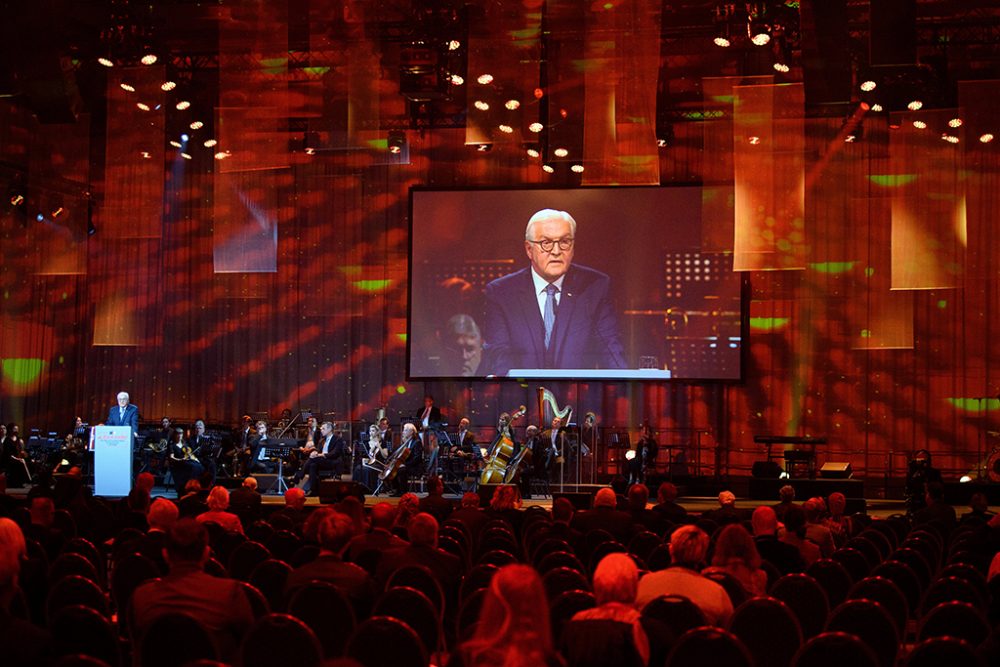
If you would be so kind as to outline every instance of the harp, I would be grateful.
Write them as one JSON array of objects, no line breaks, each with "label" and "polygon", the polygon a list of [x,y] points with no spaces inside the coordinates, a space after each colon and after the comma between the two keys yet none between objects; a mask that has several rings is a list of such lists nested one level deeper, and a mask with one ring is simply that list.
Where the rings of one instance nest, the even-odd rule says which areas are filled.
[{"label": "harp", "polygon": [[537,390],[540,420],[540,424],[546,425],[551,423],[554,418],[558,417],[564,425],[568,424],[572,415],[572,407],[568,405],[563,408],[559,408],[557,401],[553,393],[548,389],[540,386]]}]

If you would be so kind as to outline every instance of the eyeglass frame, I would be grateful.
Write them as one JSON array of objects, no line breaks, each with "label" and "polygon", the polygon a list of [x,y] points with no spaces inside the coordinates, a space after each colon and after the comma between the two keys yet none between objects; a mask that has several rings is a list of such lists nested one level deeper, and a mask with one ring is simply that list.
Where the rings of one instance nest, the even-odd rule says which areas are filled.
[{"label": "eyeglass frame", "polygon": [[[536,244],[540,249],[543,252],[547,254],[551,253],[557,243],[562,252],[567,252],[573,248],[575,241],[575,237],[565,237],[556,240],[550,239],[535,240],[525,239],[529,243]],[[549,248],[544,247],[546,243],[549,244]]]}]

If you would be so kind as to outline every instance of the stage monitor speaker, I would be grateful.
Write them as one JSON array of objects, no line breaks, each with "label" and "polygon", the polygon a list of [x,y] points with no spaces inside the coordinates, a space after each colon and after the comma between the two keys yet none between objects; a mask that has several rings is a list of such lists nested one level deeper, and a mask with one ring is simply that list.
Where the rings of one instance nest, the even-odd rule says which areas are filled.
[{"label": "stage monitor speaker", "polygon": [[320,503],[325,504],[337,503],[347,497],[352,496],[358,498],[363,504],[365,497],[364,488],[360,483],[353,481],[345,481],[334,479],[320,479],[318,494]]},{"label": "stage monitor speaker", "polygon": [[760,478],[777,479],[782,471],[778,463],[774,461],[757,461],[753,463],[751,473],[753,478]]},{"label": "stage monitor speaker", "polygon": [[493,496],[497,488],[504,486],[515,486],[517,485],[499,484],[480,484],[478,488],[478,492],[480,500],[480,507],[488,507]]},{"label": "stage monitor speaker", "polygon": [[566,498],[571,502],[576,510],[591,510],[593,494],[588,492],[552,492],[553,503],[557,498]]},{"label": "stage monitor speaker", "polygon": [[826,479],[846,479],[851,478],[853,473],[850,462],[827,462],[820,468],[820,477]]},{"label": "stage monitor speaker", "polygon": [[259,473],[255,473],[251,476],[257,480],[258,486],[257,491],[261,494],[265,494],[271,492],[275,487],[277,480],[277,474]]}]

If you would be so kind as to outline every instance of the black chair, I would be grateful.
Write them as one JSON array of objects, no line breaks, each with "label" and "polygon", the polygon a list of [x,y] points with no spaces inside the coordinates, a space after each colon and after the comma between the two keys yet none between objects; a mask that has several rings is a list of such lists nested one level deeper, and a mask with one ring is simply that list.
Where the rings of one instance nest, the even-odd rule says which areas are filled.
[{"label": "black chair", "polygon": [[877,546],[869,539],[865,537],[856,536],[848,540],[843,546],[856,549],[863,554],[867,561],[870,569],[884,560]]},{"label": "black chair", "polygon": [[653,599],[646,604],[641,611],[642,617],[652,619],[664,625],[678,637],[691,629],[705,625],[707,622],[703,613],[699,607],[686,597],[677,595],[666,595]]},{"label": "black chair", "polygon": [[218,560],[214,558],[210,558],[205,562],[204,571],[209,575],[221,578],[229,578],[228,572],[224,565]]},{"label": "black chair", "polygon": [[828,598],[822,587],[809,575],[798,573],[793,573],[784,576],[772,585],[770,592],[771,596],[784,602],[795,614],[799,622],[803,635],[803,639],[807,640],[821,633],[825,625],[829,610]]},{"label": "black chair", "polygon": [[595,546],[590,555],[589,564],[589,572],[593,573],[597,568],[603,558],[612,553],[628,553],[627,547],[616,541],[606,541]]},{"label": "black chair", "polygon": [[531,559],[532,563],[537,564],[546,556],[550,553],[557,552],[566,552],[575,553],[575,551],[569,543],[564,540],[556,538],[546,538],[534,548],[531,554]]},{"label": "black chair", "polygon": [[439,618],[443,617],[446,605],[444,592],[440,584],[434,575],[428,568],[417,565],[410,565],[399,568],[390,575],[386,585],[386,590],[397,587],[409,587],[424,593],[434,606]]},{"label": "black chair", "polygon": [[628,551],[633,554],[640,556],[644,561],[648,561],[650,553],[664,542],[658,535],[650,531],[641,531],[632,537],[628,544]]},{"label": "black chair", "polygon": [[890,546],[890,552],[899,545],[900,539],[890,522],[886,521],[873,521],[869,528],[865,530],[873,530],[881,533],[886,539]]},{"label": "black chair", "polygon": [[566,567],[585,574],[585,569],[582,563],[573,553],[567,552],[553,552],[544,557],[537,565],[536,568],[542,576],[549,571],[559,567]]},{"label": "black chair", "polygon": [[285,530],[277,530],[269,537],[263,543],[270,553],[273,558],[289,563],[295,553],[302,545],[302,538],[291,531]]},{"label": "black chair", "polygon": [[647,565],[650,572],[656,572],[670,567],[672,561],[669,549],[669,545],[664,543],[654,548],[646,559]]},{"label": "black chair", "polygon": [[881,531],[869,528],[859,532],[858,537],[867,539],[876,546],[879,552],[879,562],[885,560],[894,549],[893,542]]},{"label": "black chair", "polygon": [[446,535],[439,535],[438,542],[438,548],[451,554],[459,558],[463,564],[466,564],[468,560],[468,556],[467,551],[459,541]]},{"label": "black chair", "polygon": [[476,565],[487,564],[494,565],[498,567],[502,567],[506,565],[517,563],[517,558],[512,551],[501,549],[492,549],[481,554],[477,559]]},{"label": "black chair", "polygon": [[858,582],[867,577],[872,568],[867,558],[858,550],[852,547],[842,547],[834,552],[831,556],[832,559],[842,564],[848,572],[853,582]]},{"label": "black chair", "polygon": [[973,647],[966,640],[955,637],[933,637],[921,641],[911,650],[904,663],[905,667],[940,667],[944,665],[960,665],[964,667],[984,667],[984,662]]},{"label": "black chair", "polygon": [[313,544],[302,544],[292,555],[288,563],[294,569],[314,561],[319,556],[320,550],[320,546]]},{"label": "black chair", "polygon": [[278,664],[299,665],[306,667],[318,667],[322,660],[322,651],[321,646],[314,632],[301,620],[286,614],[268,614],[257,620],[244,637],[240,650],[240,664],[244,667],[273,667]]},{"label": "black chair", "polygon": [[62,554],[74,553],[85,557],[92,564],[99,575],[103,575],[106,563],[104,557],[94,544],[88,539],[81,537],[74,537],[67,541],[62,550]]},{"label": "black chair", "polygon": [[395,667],[427,667],[429,663],[428,655],[416,632],[404,622],[395,618],[380,616],[375,616],[361,623],[356,629],[348,644],[346,655],[367,667],[384,667],[389,664]]},{"label": "black chair", "polygon": [[754,659],[756,667],[788,667],[802,644],[802,633],[797,619],[793,611],[784,603],[772,597],[761,597],[748,600],[735,609],[730,625],[729,630],[742,641]]},{"label": "black chair", "polygon": [[155,618],[150,624],[137,644],[138,663],[145,667],[174,667],[198,660],[219,660],[219,650],[207,629],[192,617],[182,613],[169,613]]},{"label": "black chair", "polygon": [[834,607],[844,601],[850,588],[853,584],[853,580],[844,566],[838,562],[831,559],[823,559],[813,562],[805,572],[814,579],[825,591],[830,606]]},{"label": "black chair", "polygon": [[83,555],[76,553],[62,553],[49,565],[49,581],[55,583],[67,576],[78,576],[83,577],[101,586],[101,580],[98,571],[90,561]]},{"label": "black chair", "polygon": [[471,540],[463,524],[446,523],[439,528],[439,538],[446,537],[453,539],[462,545],[466,553],[470,552]]},{"label": "black chair", "polygon": [[872,650],[857,636],[843,632],[825,632],[809,640],[800,650],[793,660],[793,667],[844,667],[848,665],[852,667],[879,667],[878,659]]},{"label": "black chair", "polygon": [[931,638],[947,636],[954,637],[968,641],[972,646],[977,646],[984,642],[990,634],[991,628],[983,612],[967,602],[954,601],[941,603],[929,610],[921,620],[918,635],[920,641]]},{"label": "black chair", "polygon": [[488,587],[493,577],[499,569],[498,566],[487,564],[473,566],[466,574],[461,583],[459,597],[460,601],[463,602],[473,593],[478,590]]},{"label": "black chair", "polygon": [[719,570],[715,570],[704,573],[703,575],[719,584],[726,592],[731,602],[734,609],[744,603],[749,597],[749,593],[735,577],[727,572]]},{"label": "black chair", "polygon": [[550,620],[553,636],[558,644],[564,625],[577,613],[586,609],[592,609],[595,605],[595,598],[591,592],[580,590],[565,591],[550,602]]},{"label": "black chair", "polygon": [[931,565],[921,552],[915,549],[905,546],[895,550],[890,559],[905,563],[913,569],[923,590],[929,585],[933,574]]},{"label": "black chair", "polygon": [[670,653],[667,662],[668,667],[703,667],[707,665],[722,667],[752,667],[754,663],[749,651],[734,634],[718,628],[706,626],[690,630],[680,637]]},{"label": "black chair", "polygon": [[48,622],[53,642],[54,655],[59,656],[77,654],[83,654],[100,659],[113,667],[119,664],[121,660],[117,633],[108,619],[93,609],[82,605],[71,605],[57,610]]},{"label": "black chair", "polygon": [[939,574],[939,578],[954,576],[965,580],[969,583],[978,591],[984,592],[987,591],[988,583],[984,574],[974,567],[968,564],[962,563],[953,563],[943,568]]},{"label": "black chair", "polygon": [[81,605],[93,609],[105,617],[109,617],[109,605],[107,596],[93,581],[77,575],[69,575],[54,583],[49,591],[45,606],[47,618],[52,619],[55,613],[66,606]]},{"label": "black chair", "polygon": [[579,549],[578,554],[582,561],[589,563],[592,553],[597,546],[604,543],[617,541],[609,531],[599,528],[590,530],[585,534]]},{"label": "black chair", "polygon": [[921,553],[930,565],[932,570],[936,570],[940,566],[943,555],[940,550],[940,546],[932,540],[926,537],[910,537],[902,541],[899,545],[900,548],[911,548]]},{"label": "black chair", "polygon": [[475,627],[478,622],[485,595],[485,589],[479,589],[470,594],[460,606],[456,619],[456,626],[455,637],[459,643],[467,640],[471,637]]},{"label": "black chair", "polygon": [[253,585],[247,582],[240,582],[242,590],[246,596],[251,608],[252,613],[255,619],[259,619],[271,612],[269,604],[263,593]]},{"label": "black chair", "polygon": [[632,624],[607,619],[570,620],[563,626],[561,638],[560,651],[566,660],[567,667],[603,667],[607,665],[616,665],[616,667],[645,667],[634,641],[634,630]]},{"label": "black chair", "polygon": [[356,617],[351,603],[343,592],[331,583],[319,581],[314,581],[296,589],[287,605],[288,613],[302,621],[314,630],[321,644],[324,658],[329,660],[343,655],[349,640],[356,626]]},{"label": "black chair", "polygon": [[561,594],[567,591],[576,590],[590,591],[590,584],[588,580],[583,574],[576,570],[566,567],[558,567],[545,573],[542,579],[542,582],[549,600],[553,600]]},{"label": "black chair", "polygon": [[227,568],[231,577],[243,581],[248,581],[254,569],[258,565],[270,557],[270,553],[262,544],[252,541],[245,541],[236,547],[229,557]]},{"label": "black chair", "polygon": [[883,577],[868,577],[860,581],[849,592],[848,599],[868,599],[879,603],[887,611],[894,622],[900,637],[904,637],[906,632],[906,626],[909,615],[909,611],[905,596],[899,588],[891,581]]},{"label": "black chair", "polygon": [[124,637],[126,626],[125,620],[129,617],[130,604],[132,595],[138,586],[147,581],[157,578],[160,574],[158,565],[150,559],[138,553],[132,553],[122,558],[116,563],[112,572],[111,585],[111,593],[117,612],[120,631]]},{"label": "black chair", "polygon": [[860,599],[846,601],[831,611],[826,630],[830,632],[845,632],[855,635],[871,648],[878,660],[881,667],[893,667],[899,647],[899,636],[896,626],[887,611],[875,601]]},{"label": "black chair", "polygon": [[922,602],[921,613],[925,614],[941,603],[955,601],[965,602],[974,605],[982,605],[982,596],[967,580],[956,577],[945,577],[937,580],[928,588]]},{"label": "black chair", "polygon": [[903,593],[907,601],[907,606],[914,618],[918,613],[922,590],[918,579],[910,566],[899,561],[890,560],[873,568],[871,575],[885,578],[896,584]]},{"label": "black chair", "polygon": [[284,610],[284,595],[286,582],[292,571],[291,567],[284,561],[273,559],[267,559],[258,564],[251,573],[248,583],[258,589],[264,596],[271,610],[276,612]]},{"label": "black chair", "polygon": [[262,520],[257,520],[245,529],[246,540],[254,541],[265,544],[272,535],[276,532],[274,527],[266,521]]},{"label": "black chair", "polygon": [[80,653],[63,655],[53,662],[53,667],[113,667],[108,662],[92,656]]},{"label": "black chair", "polygon": [[478,558],[482,555],[494,550],[505,551],[514,554],[521,552],[515,539],[512,535],[498,531],[491,534],[485,534],[481,536],[476,552]]},{"label": "black chair", "polygon": [[203,524],[207,527],[214,526],[219,529],[217,537],[212,540],[211,544],[214,555],[223,563],[230,563],[232,555],[239,546],[247,542],[258,542],[255,540],[249,539],[242,534],[235,532],[230,532],[223,530],[216,524]]},{"label": "black chair", "polygon": [[398,619],[404,622],[415,631],[429,654],[435,653],[442,644],[442,625],[436,609],[430,599],[421,591],[408,587],[395,587],[387,590],[377,601],[372,615],[379,616],[386,616]]}]

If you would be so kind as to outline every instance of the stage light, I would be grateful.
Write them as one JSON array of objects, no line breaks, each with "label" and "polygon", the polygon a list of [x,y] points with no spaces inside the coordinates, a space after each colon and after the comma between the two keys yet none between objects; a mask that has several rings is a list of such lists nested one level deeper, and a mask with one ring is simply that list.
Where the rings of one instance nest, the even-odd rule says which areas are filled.
[{"label": "stage light", "polygon": [[187,160],[191,160],[192,158],[193,157],[189,154],[185,152],[181,152],[181,157]]},{"label": "stage light", "polygon": [[213,147],[217,144],[217,140],[213,139],[208,139],[203,142],[203,146],[207,148],[209,148]]},{"label": "stage light", "polygon": [[538,158],[540,157],[540,153],[538,149],[534,148],[527,148],[526,151],[527,155],[532,158]]},{"label": "stage light", "polygon": [[945,141],[952,144],[956,144],[960,143],[959,137],[952,135],[947,134],[943,134],[941,138]]},{"label": "stage light", "polygon": [[778,62],[773,64],[773,69],[778,72],[782,73],[786,73],[790,71],[790,67],[786,64]]},{"label": "stage light", "polygon": [[668,143],[666,139],[662,138],[658,138],[657,141],[657,145],[660,149],[661,148],[667,147]]},{"label": "stage light", "polygon": [[453,51],[458,50],[461,46],[461,41],[452,39],[448,43],[448,50]]},{"label": "stage light", "polygon": [[18,206],[23,204],[25,200],[24,196],[19,194],[15,194],[10,198],[10,202],[12,206]]},{"label": "stage light", "polygon": [[215,155],[214,156],[216,160],[222,160],[228,158],[232,154],[228,151],[222,151],[215,153]]},{"label": "stage light", "polygon": [[770,42],[771,38],[767,26],[763,22],[756,20],[751,20],[748,24],[748,35],[752,43],[757,46],[765,46]]},{"label": "stage light", "polygon": [[962,126],[963,122],[960,118],[953,118],[948,121],[949,127],[954,128],[958,128]]},{"label": "stage light", "polygon": [[790,478],[789,474],[787,471],[783,471],[779,473],[778,478],[778,479],[782,480],[786,480]]},{"label": "stage light", "polygon": [[88,228],[87,232],[88,236],[92,236],[97,233],[96,232],[97,230],[92,221],[88,220]]},{"label": "stage light", "polygon": [[994,139],[994,135],[990,133],[985,133],[979,136],[979,141],[984,144],[990,142]]},{"label": "stage light", "polygon": [[137,108],[143,111],[149,111],[150,107],[146,104],[142,102],[137,102],[139,103],[136,103]]},{"label": "stage light", "polygon": [[391,154],[397,155],[401,153],[405,145],[406,140],[406,136],[404,132],[397,130],[393,130],[388,133],[387,143],[388,149]]},{"label": "stage light", "polygon": [[145,65],[152,65],[156,63],[158,59],[156,55],[150,53],[143,56],[140,60],[141,63]]},{"label": "stage light", "polygon": [[730,40],[724,36],[720,35],[713,38],[713,43],[717,46],[721,48],[727,48],[731,46]]},{"label": "stage light", "polygon": [[972,477],[968,475],[964,475],[960,477],[959,482],[962,483],[968,483],[972,481]]},{"label": "stage light", "polygon": [[500,124],[498,127],[499,130],[504,133],[507,134],[513,133],[514,130],[512,126],[505,124]]},{"label": "stage light", "polygon": [[176,107],[177,110],[184,110],[188,109],[191,105],[190,101],[184,100],[180,100],[182,101],[177,102]]},{"label": "stage light", "polygon": [[528,127],[529,131],[536,133],[540,133],[544,128],[543,124],[538,122],[532,122]]},{"label": "stage light", "polygon": [[477,144],[477,152],[489,152],[492,148],[492,144],[487,143]]},{"label": "stage light", "polygon": [[510,99],[505,102],[505,107],[509,110],[517,110],[520,106],[520,102],[515,99]]},{"label": "stage light", "polygon": [[176,82],[168,80],[161,84],[160,87],[164,92],[172,91],[177,86]]},{"label": "stage light", "polygon": [[177,140],[170,140],[169,143],[172,146],[179,149],[183,147],[181,143],[176,141]]},{"label": "stage light", "polygon": [[189,141],[189,137],[190,138],[188,134],[185,133],[180,136],[181,141],[185,143]]},{"label": "stage light", "polygon": [[200,121],[194,121],[189,126],[191,130],[196,130],[200,129],[205,125]]},{"label": "stage light", "polygon": [[58,206],[51,214],[51,218],[55,219],[61,216],[65,211],[65,210],[62,206]]},{"label": "stage light", "polygon": [[36,216],[36,221],[41,222],[45,219],[43,214],[42,213],[38,213]]},{"label": "stage light", "polygon": [[759,136],[751,136],[747,139],[751,145],[757,145],[761,143],[761,140]]},{"label": "stage light", "polygon": [[309,155],[311,156],[316,154],[316,149],[313,147],[306,147],[304,150],[305,154]]},{"label": "stage light", "polygon": [[556,157],[560,157],[560,158],[568,156],[569,151],[566,148],[561,147],[554,149],[553,153]]},{"label": "stage light", "polygon": [[923,105],[922,101],[918,100],[913,100],[907,104],[907,108],[911,111],[917,111],[921,109]]},{"label": "stage light", "polygon": [[912,124],[914,128],[919,129],[925,129],[928,127],[927,126],[926,122],[919,120],[915,120]]},{"label": "stage light", "polygon": [[487,73],[484,73],[477,77],[477,82],[482,85],[488,85],[493,82],[494,79],[492,75]]},{"label": "stage light", "polygon": [[585,169],[584,165],[577,163],[578,164],[573,164],[571,167],[571,171],[575,173],[583,173]]},{"label": "stage light", "polygon": [[546,163],[542,165],[542,170],[550,174],[554,173],[555,171],[554,167],[551,165]]},{"label": "stage light", "polygon": [[875,81],[871,80],[866,80],[860,84],[860,89],[864,92],[870,92],[876,89],[877,85]]},{"label": "stage light", "polygon": [[881,104],[877,103],[873,103],[870,108],[871,111],[876,113],[884,111],[883,110],[883,108]]},{"label": "stage light", "polygon": [[488,103],[484,101],[480,100],[476,100],[474,103],[475,108],[482,111],[486,111],[490,108]]},{"label": "stage light", "polygon": [[140,154],[141,158],[146,159],[151,159],[151,154],[147,151],[141,151]]},{"label": "stage light", "polygon": [[126,82],[121,82],[120,85],[121,89],[125,90],[127,92],[135,92],[136,89],[130,84]]},{"label": "stage light", "polygon": [[464,84],[464,78],[457,74],[452,74],[449,78],[449,82],[453,85],[458,86]]},{"label": "stage light", "polygon": [[114,67],[114,62],[108,58],[103,56],[97,58],[97,62],[101,65],[105,67],[110,68]]},{"label": "stage light", "polygon": [[845,143],[853,143],[857,141],[857,135],[856,135],[852,133],[847,135],[846,136],[844,140]]}]

